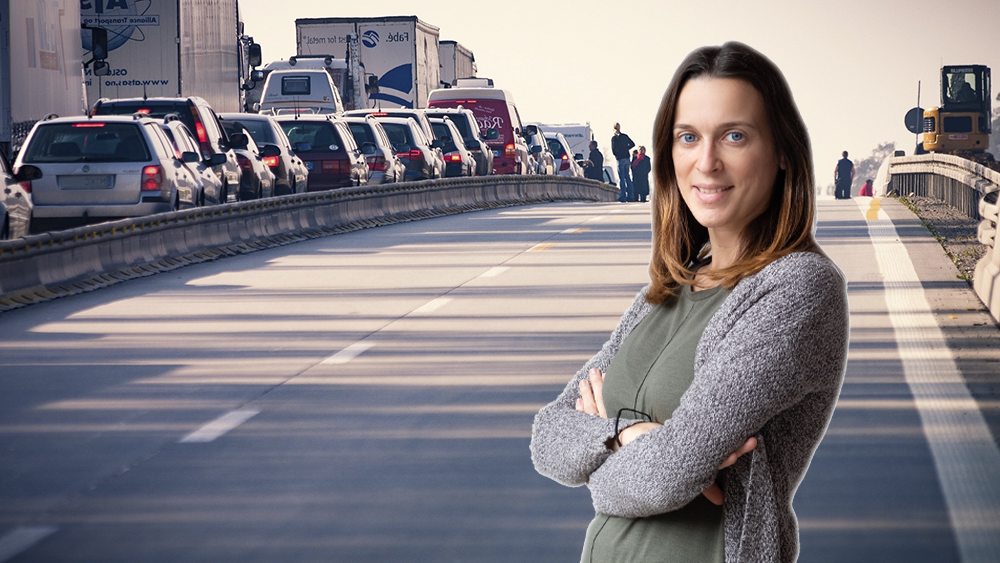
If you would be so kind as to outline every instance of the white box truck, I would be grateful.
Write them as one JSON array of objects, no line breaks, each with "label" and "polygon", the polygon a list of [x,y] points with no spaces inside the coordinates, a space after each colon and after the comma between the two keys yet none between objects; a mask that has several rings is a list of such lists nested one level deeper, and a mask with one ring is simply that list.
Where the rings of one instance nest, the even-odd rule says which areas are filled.
[{"label": "white box truck", "polygon": [[440,80],[443,87],[455,86],[457,79],[476,77],[477,67],[474,56],[472,51],[455,41],[449,40],[441,40],[439,49],[440,69]]},{"label": "white box truck", "polygon": [[[545,132],[562,133],[569,143],[575,155],[576,154],[581,154],[583,159],[587,159],[589,152],[589,144],[593,137],[592,129],[589,122],[585,123],[573,124],[549,124],[539,123]],[[599,147],[604,155],[609,154],[610,146]]]},{"label": "white box truck", "polygon": [[365,18],[308,18],[296,20],[297,55],[316,55],[342,52],[350,34],[360,38],[360,62],[364,65],[366,74],[378,77],[378,93],[369,93],[372,106],[388,108],[425,108],[428,93],[439,86],[440,78],[439,47],[439,29],[420,20],[415,15]]},{"label": "white box truck", "polygon": [[[88,99],[93,102],[100,98],[158,97],[182,97],[197,96],[206,100],[216,112],[235,112],[245,110],[243,87],[249,84],[251,49],[259,56],[259,47],[251,47],[252,39],[244,35],[237,0],[79,0],[80,20],[84,27],[107,29],[108,40],[107,62],[111,68],[108,76],[86,76]],[[91,33],[81,33],[85,58],[91,58]]]},{"label": "white box truck", "polygon": [[83,88],[83,70],[79,48],[80,34],[79,22],[80,0],[56,0],[28,2],[23,0],[0,0],[0,149],[9,157],[21,144],[35,122],[52,113],[64,116],[84,114],[87,104]]}]

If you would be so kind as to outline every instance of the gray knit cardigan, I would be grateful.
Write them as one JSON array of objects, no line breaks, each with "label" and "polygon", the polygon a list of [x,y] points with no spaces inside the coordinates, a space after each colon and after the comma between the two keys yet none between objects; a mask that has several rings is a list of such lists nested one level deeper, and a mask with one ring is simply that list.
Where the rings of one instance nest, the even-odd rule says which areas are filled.
[{"label": "gray knit cardigan", "polygon": [[575,410],[579,382],[594,366],[605,372],[626,336],[652,308],[643,288],[599,353],[586,363],[555,401],[542,409],[535,417],[531,443],[532,460],[538,472],[570,487],[588,483],[596,512],[621,517],[643,517],[675,510],[687,504],[715,480],[719,465],[748,438],[756,435],[758,446],[729,469],[724,492],[726,561],[730,563],[792,563],[798,556],[798,529],[791,501],[832,416],[845,371],[849,333],[849,319],[845,276],[827,257],[807,251],[784,256],[738,283],[707,325],[696,350],[695,377],[669,421],[613,453],[605,444],[614,435],[615,412],[605,419]]}]

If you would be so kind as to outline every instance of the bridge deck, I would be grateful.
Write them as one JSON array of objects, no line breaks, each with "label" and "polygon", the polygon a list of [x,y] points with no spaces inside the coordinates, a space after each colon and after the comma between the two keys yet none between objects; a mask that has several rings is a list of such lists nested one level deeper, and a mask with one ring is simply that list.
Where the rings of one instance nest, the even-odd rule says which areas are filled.
[{"label": "bridge deck", "polygon": [[[576,561],[592,510],[585,489],[566,489],[533,473],[526,447],[532,416],[602,342],[645,279],[649,252],[648,205],[570,203],[492,210],[353,232],[190,267],[0,314],[0,563],[34,561]],[[1000,332],[932,237],[906,209],[891,201],[882,202],[882,220],[866,221],[870,201],[821,201],[818,238],[848,276],[853,321],[850,358],[840,406],[794,503],[801,523],[802,561],[1000,561],[997,442],[1000,431]]]}]

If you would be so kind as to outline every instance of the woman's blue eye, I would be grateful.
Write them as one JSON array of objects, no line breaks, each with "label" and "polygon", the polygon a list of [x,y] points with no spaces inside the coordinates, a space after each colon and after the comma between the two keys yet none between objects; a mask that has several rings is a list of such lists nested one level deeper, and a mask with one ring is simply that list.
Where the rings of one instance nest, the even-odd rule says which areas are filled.
[{"label": "woman's blue eye", "polygon": [[681,141],[685,143],[691,143],[695,141],[695,136],[692,134],[688,133],[686,134],[682,134],[680,138]]},{"label": "woman's blue eye", "polygon": [[744,138],[744,134],[740,132],[732,132],[728,134],[729,139],[734,142],[738,142],[743,140]]}]

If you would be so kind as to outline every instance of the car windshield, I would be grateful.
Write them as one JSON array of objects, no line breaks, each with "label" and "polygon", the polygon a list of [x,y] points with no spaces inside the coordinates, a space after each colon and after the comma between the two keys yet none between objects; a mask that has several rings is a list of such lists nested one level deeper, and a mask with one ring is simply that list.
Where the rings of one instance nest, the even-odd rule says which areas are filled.
[{"label": "car windshield", "polygon": [[278,144],[274,137],[273,132],[265,120],[235,120],[243,125],[249,132],[255,142],[260,143]]},{"label": "car windshield", "polygon": [[561,158],[566,152],[561,142],[556,139],[548,139],[548,145],[549,149],[556,158]]},{"label": "car windshield", "polygon": [[382,124],[391,143],[395,147],[405,144],[413,146],[412,136],[410,128],[407,125],[398,123],[386,123],[388,122]]},{"label": "car windshield", "polygon": [[110,123],[95,121],[86,122],[45,124],[40,125],[26,148],[23,162],[30,163],[105,162],[144,162],[150,160],[150,152],[137,124],[129,123]]},{"label": "car windshield", "polygon": [[333,124],[327,121],[292,120],[294,121],[281,121],[280,125],[288,137],[291,143],[295,144],[303,142],[311,144],[312,151],[321,151],[344,152],[345,149]]},{"label": "car windshield", "polygon": [[456,114],[452,115],[447,115],[461,134],[464,140],[472,137],[467,117],[465,114]]}]

